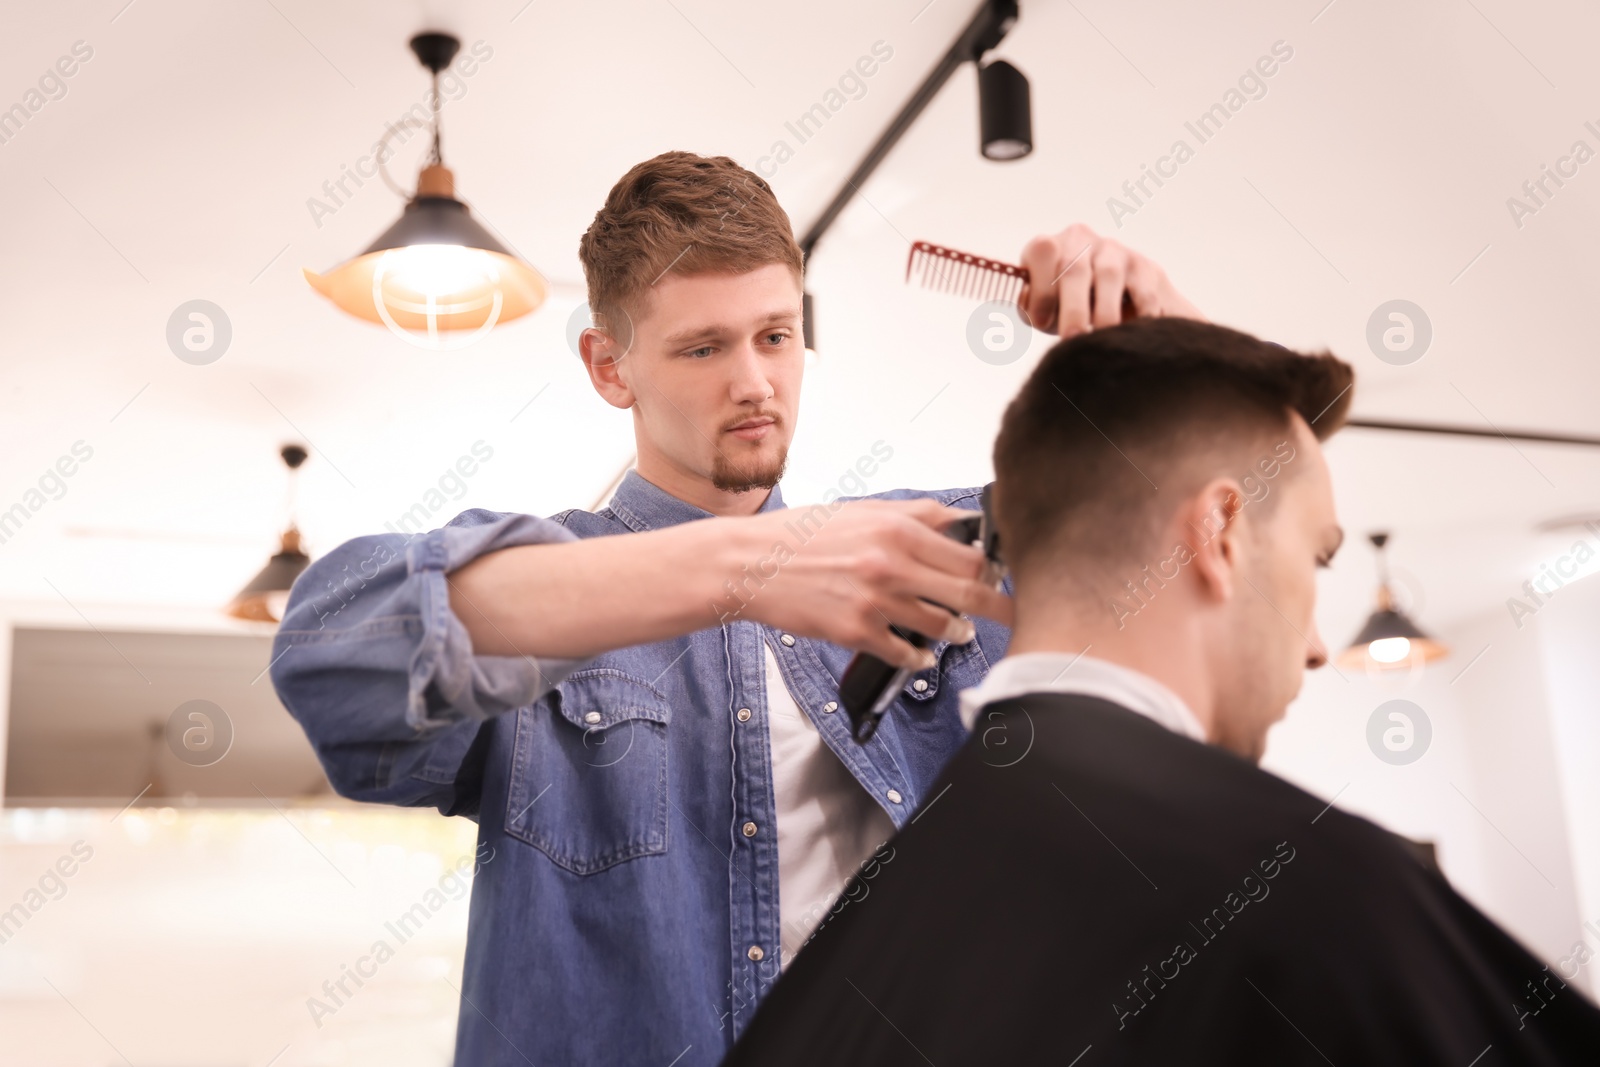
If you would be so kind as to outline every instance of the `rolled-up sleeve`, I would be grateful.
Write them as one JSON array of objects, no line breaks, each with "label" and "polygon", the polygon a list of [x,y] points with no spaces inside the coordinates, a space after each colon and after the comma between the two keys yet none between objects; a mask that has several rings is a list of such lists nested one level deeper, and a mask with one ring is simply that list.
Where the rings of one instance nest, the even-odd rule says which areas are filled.
[{"label": "rolled-up sleeve", "polygon": [[386,533],[353,538],[313,562],[294,584],[273,648],[270,675],[281,701],[305,731],[337,791],[351,798],[412,805],[435,804],[448,813],[475,813],[481,751],[472,745],[485,721],[538,700],[582,664],[583,660],[475,655],[467,631],[451,609],[446,575],[487,553],[513,546],[575,540],[575,536],[555,519],[472,510],[425,534]]}]

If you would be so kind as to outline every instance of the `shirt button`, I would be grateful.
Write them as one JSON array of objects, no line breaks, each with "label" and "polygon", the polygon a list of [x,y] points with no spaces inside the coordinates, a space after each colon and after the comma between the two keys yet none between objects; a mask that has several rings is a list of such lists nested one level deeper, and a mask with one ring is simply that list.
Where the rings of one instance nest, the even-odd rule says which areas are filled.
[{"label": "shirt button", "polygon": [[898,804],[902,803],[902,795],[896,789],[889,789],[886,794],[887,798],[893,803]]},{"label": "shirt button", "polygon": [[929,687],[928,682],[924,679],[919,678],[914,681],[912,686],[915,691],[920,693],[926,691]]},{"label": "shirt button", "polygon": [[602,717],[600,712],[595,711],[590,711],[585,716],[585,722],[592,724],[596,724],[600,722]]},{"label": "shirt button", "polygon": [[838,704],[832,701],[828,701],[824,706],[822,710],[826,713],[833,713],[837,710]]},{"label": "shirt button", "polygon": [[795,639],[792,635],[785,633],[780,636],[781,643],[786,646],[791,647],[795,644]]},{"label": "shirt button", "polygon": [[753,837],[758,831],[757,825],[752,821],[748,821],[743,824],[742,829],[744,836],[749,837]]},{"label": "shirt button", "polygon": [[742,708],[737,711],[737,717],[740,722],[748,721],[751,717],[751,711],[747,708]]},{"label": "shirt button", "polygon": [[764,952],[759,945],[753,945],[748,948],[747,954],[748,958],[753,961],[759,961],[764,958]]}]

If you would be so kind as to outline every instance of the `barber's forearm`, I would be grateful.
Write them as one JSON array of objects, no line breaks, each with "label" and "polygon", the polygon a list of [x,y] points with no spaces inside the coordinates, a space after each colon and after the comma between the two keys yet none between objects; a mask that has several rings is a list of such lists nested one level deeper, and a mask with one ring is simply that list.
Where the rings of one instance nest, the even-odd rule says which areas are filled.
[{"label": "barber's forearm", "polygon": [[563,543],[516,546],[486,554],[448,575],[451,610],[469,634],[475,655],[584,658],[615,649],[671,638],[719,624],[718,601],[726,596],[725,582],[739,573],[738,561],[753,558],[756,536],[746,520],[713,518],[646,533],[600,537]]}]

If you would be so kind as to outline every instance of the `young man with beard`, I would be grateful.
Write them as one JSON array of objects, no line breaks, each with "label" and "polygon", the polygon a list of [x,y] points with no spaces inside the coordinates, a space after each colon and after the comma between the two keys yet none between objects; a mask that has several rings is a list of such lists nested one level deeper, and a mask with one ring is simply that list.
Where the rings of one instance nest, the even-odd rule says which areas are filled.
[{"label": "young man with beard", "polygon": [[[1082,334],[1052,348],[1007,411],[995,447],[994,509],[1016,593],[1010,650],[962,705],[978,734],[951,760],[926,806],[875,867],[852,880],[845,898],[765,1001],[726,1065],[927,1064],[1217,1065],[1576,1066],[1600,1061],[1600,1010],[1558,975],[1485,917],[1390,833],[1258,768],[1268,731],[1326,655],[1313,615],[1317,574],[1343,541],[1320,443],[1345,420],[1353,373],[1328,353],[1308,357],[1217,325],[1167,318]],[[1129,613],[1130,587],[1143,605]]]},{"label": "young man with beard", "polygon": [[[955,698],[1005,652],[1011,600],[981,581],[981,552],[945,538],[941,528],[978,505],[978,489],[888,492],[858,501],[786,512],[778,486],[796,421],[803,368],[801,256],[788,219],[765,181],[727,159],[671,151],[634,167],[614,187],[579,247],[596,323],[581,335],[581,355],[599,395],[632,413],[638,461],[600,512],[566,511],[549,518],[471,510],[427,534],[358,536],[312,564],[296,584],[273,650],[272,680],[343,796],[472,816],[494,858],[480,866],[473,889],[456,1062],[710,1065],[720,1060],[786,962],[856,868],[923,802],[938,771],[966,738]],[[1037,284],[1022,302],[1032,322],[1066,335],[1117,323],[1126,292],[1137,316],[1198,315],[1151,261],[1078,226],[1028,243],[1023,258]],[[853,649],[917,671],[869,744],[857,744],[839,707],[838,680]],[[937,639],[923,652],[891,634],[890,621]]]}]

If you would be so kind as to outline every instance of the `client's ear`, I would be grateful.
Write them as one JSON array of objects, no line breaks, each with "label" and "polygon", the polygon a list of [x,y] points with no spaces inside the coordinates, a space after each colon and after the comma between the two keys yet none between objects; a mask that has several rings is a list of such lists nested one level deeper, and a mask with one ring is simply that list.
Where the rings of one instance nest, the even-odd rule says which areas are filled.
[{"label": "client's ear", "polygon": [[1209,482],[1185,504],[1180,512],[1192,558],[1190,565],[1201,582],[1202,594],[1220,601],[1234,596],[1243,549],[1240,514],[1246,500],[1239,482],[1232,478],[1218,478]]}]

